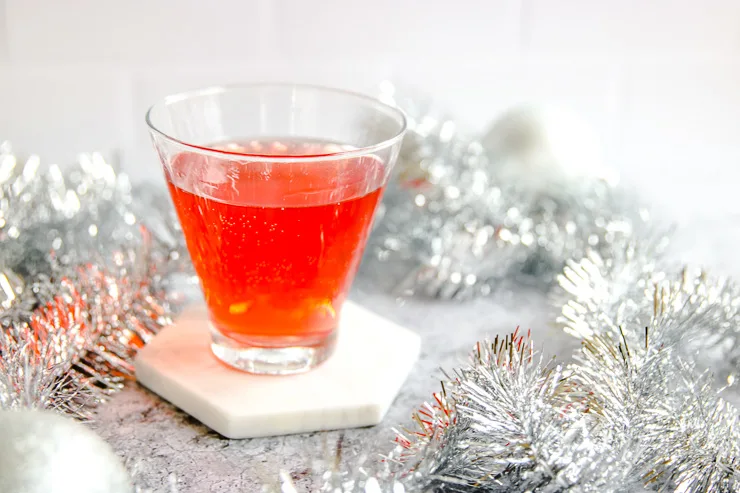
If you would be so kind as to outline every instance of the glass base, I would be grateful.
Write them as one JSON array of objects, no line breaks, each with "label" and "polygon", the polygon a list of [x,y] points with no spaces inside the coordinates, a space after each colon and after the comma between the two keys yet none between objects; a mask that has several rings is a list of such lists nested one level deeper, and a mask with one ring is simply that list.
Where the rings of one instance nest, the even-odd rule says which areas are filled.
[{"label": "glass base", "polygon": [[220,333],[216,328],[211,325],[211,350],[218,359],[227,365],[236,369],[250,373],[268,375],[288,375],[304,373],[316,367],[328,359],[334,351],[336,340],[336,330],[321,340],[312,339],[310,343],[275,347],[269,347],[254,345],[250,345],[235,341]]}]

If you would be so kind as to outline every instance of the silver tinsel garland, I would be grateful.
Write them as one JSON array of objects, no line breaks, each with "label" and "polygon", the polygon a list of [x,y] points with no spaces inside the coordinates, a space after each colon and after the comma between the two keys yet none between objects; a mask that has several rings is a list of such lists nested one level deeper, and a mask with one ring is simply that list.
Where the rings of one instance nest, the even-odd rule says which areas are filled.
[{"label": "silver tinsel garland", "polygon": [[534,354],[532,341],[514,332],[501,341],[479,343],[474,349],[469,366],[457,370],[433,405],[426,404],[415,416],[417,429],[399,434],[397,440],[406,451],[400,454],[399,477],[408,477],[410,472],[426,470],[422,484],[418,479],[415,490],[476,490],[496,492],[517,491],[602,491],[612,478],[595,475],[592,466],[594,462],[609,456],[610,449],[590,435],[594,417],[590,412],[590,396],[572,382],[572,372],[553,362],[545,363],[541,357]]},{"label": "silver tinsel garland", "polygon": [[[632,246],[607,261],[594,251],[579,261],[570,261],[559,280],[563,292],[553,298],[559,315],[558,320],[569,334],[586,340],[601,332],[620,337],[620,327],[632,325],[660,330],[667,343],[675,347],[681,357],[694,362],[702,369],[711,371],[723,385],[732,385],[737,381],[740,364],[740,288],[728,278],[711,276],[700,269],[688,267],[672,268],[650,247],[636,248]],[[641,335],[628,332],[627,336],[637,338],[628,342],[635,346]]]},{"label": "silver tinsel garland", "polygon": [[[614,325],[622,303],[610,314],[602,313],[587,322],[586,310],[575,324],[585,341],[570,365],[547,364],[533,352],[531,342],[515,333],[501,341],[481,342],[474,349],[470,364],[447,378],[442,391],[413,417],[417,427],[397,433],[395,449],[382,461],[343,469],[325,464],[317,483],[323,492],[458,492],[479,491],[502,492],[622,492],[645,491],[716,492],[740,491],[740,414],[722,398],[710,374],[697,368],[681,349],[687,338],[705,336],[717,328],[718,314],[738,304],[714,295],[703,297],[703,282],[683,281],[654,283],[642,289],[653,294],[645,305],[647,324]],[[277,487],[289,492],[293,486],[288,476],[283,476]]]},{"label": "silver tinsel garland", "polygon": [[[167,296],[168,284],[175,274],[188,272],[188,259],[177,231],[172,231],[177,223],[169,218],[171,207],[154,207],[155,194],[133,196],[127,177],[119,173],[98,154],[82,155],[76,166],[64,172],[57,166],[43,167],[37,157],[20,160],[5,142],[0,148],[0,295],[2,334],[0,338],[0,409],[53,409],[83,418],[90,417],[90,409],[120,387],[123,379],[133,376],[132,357],[162,326],[168,324],[172,306]],[[157,225],[157,235],[152,233],[140,216]]]},{"label": "silver tinsel garland", "polygon": [[[399,260],[407,262],[409,272],[396,289],[399,294],[420,293],[429,296],[450,299],[463,299],[490,292],[504,283],[512,280],[549,287],[568,258],[580,258],[593,249],[606,258],[630,241],[648,236],[652,223],[648,211],[628,193],[601,175],[570,177],[562,170],[530,171],[543,177],[527,177],[524,170],[512,175],[516,157],[503,155],[506,144],[493,149],[459,132],[454,120],[435,109],[430,103],[401,95],[392,84],[384,84],[382,99],[405,109],[408,119],[408,131],[398,161],[395,178],[390,183],[384,199],[385,212],[380,217],[370,244],[382,261]],[[504,142],[528,137],[513,133],[499,136]],[[544,186],[532,187],[525,184],[534,179],[543,181]],[[520,144],[511,141],[510,148]]]},{"label": "silver tinsel garland", "polygon": [[13,306],[2,313],[2,330],[0,334],[0,410],[44,408],[61,411],[66,414],[82,416],[90,400],[103,397],[108,389],[115,388],[115,382],[105,377],[92,381],[77,366],[83,356],[86,348],[92,348],[99,335],[96,327],[89,324],[89,318],[85,312],[86,307],[74,285],[67,278],[60,281],[60,291],[52,301],[30,312],[18,306]]},{"label": "silver tinsel garland", "polygon": [[[685,268],[673,274],[656,270],[652,255],[628,255],[630,265],[604,262],[594,254],[570,266],[561,279],[561,285],[574,296],[562,309],[561,321],[567,331],[584,339],[584,349],[577,357],[577,366],[589,370],[578,372],[577,379],[601,400],[600,407],[610,412],[609,423],[616,431],[611,442],[630,456],[631,477],[641,477],[650,488],[680,491],[740,491],[740,416],[735,408],[724,401],[709,368],[730,384],[736,379],[738,334],[737,306],[740,301],[737,289],[726,280],[714,280],[701,271]],[[613,341],[619,341],[618,359],[614,357]]]},{"label": "silver tinsel garland", "polygon": [[[570,365],[546,364],[532,352],[530,343],[516,333],[500,342],[481,342],[474,349],[470,364],[446,378],[442,392],[413,416],[417,427],[397,433],[397,447],[380,463],[345,469],[327,468],[319,481],[325,491],[345,492],[450,491],[624,492],[641,491],[723,492],[740,491],[740,413],[726,401],[714,375],[721,375],[720,383],[731,386],[737,379],[740,291],[727,279],[713,279],[702,271],[689,268],[667,270],[657,251],[663,250],[660,242],[643,246],[631,245],[606,260],[594,251],[578,262],[571,261],[558,280],[567,295],[552,298],[562,301],[560,321],[568,332],[584,340]],[[290,487],[290,480],[283,478],[282,486]]]}]

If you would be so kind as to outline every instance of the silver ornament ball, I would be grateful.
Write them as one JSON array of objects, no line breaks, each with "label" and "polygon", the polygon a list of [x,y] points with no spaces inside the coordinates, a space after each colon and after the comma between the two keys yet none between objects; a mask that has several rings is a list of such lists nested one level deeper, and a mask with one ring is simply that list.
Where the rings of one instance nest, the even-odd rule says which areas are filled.
[{"label": "silver ornament ball", "polygon": [[516,182],[518,186],[551,191],[557,189],[558,185],[585,178],[606,180],[612,183],[616,182],[616,174],[605,165],[601,141],[596,131],[577,113],[565,107],[552,104],[523,104],[510,109],[492,123],[485,132],[481,140],[484,147],[494,155],[500,173],[505,178]]},{"label": "silver ornament ball", "polygon": [[84,425],[49,412],[35,411],[0,411],[0,493],[132,493],[133,487],[125,468],[110,446]]}]

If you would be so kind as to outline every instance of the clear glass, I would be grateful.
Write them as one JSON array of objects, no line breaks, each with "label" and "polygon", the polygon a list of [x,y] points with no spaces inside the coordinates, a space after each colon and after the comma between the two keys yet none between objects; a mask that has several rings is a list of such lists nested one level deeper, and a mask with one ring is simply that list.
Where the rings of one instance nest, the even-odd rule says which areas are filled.
[{"label": "clear glass", "polygon": [[333,352],[342,308],[362,256],[372,220],[397,157],[406,124],[402,111],[366,96],[328,88],[286,84],[216,87],[168,97],[150,109],[146,117],[201,285],[210,315],[213,353],[226,364],[248,372],[264,374],[288,374],[306,371],[326,360]]}]

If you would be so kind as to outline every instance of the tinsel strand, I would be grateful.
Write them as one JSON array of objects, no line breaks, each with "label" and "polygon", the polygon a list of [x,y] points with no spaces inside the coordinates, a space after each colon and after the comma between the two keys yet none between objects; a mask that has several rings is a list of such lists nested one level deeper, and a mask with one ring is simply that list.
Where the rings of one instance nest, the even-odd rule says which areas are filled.
[{"label": "tinsel strand", "polygon": [[[469,365],[459,369],[444,383],[442,392],[434,396],[434,401],[423,405],[414,416],[415,427],[398,432],[394,450],[383,459],[382,466],[365,464],[360,475],[327,468],[322,478],[324,491],[371,491],[386,492],[407,491],[497,492],[512,491],[607,491],[622,471],[614,466],[615,458],[601,435],[591,435],[596,421],[591,395],[574,381],[570,371],[535,354],[530,338],[515,332],[504,338],[480,342],[473,351]],[[344,479],[341,483],[328,489],[329,482],[340,476]],[[280,484],[289,486],[291,482],[283,478]],[[370,480],[374,489],[367,489]]]},{"label": "tinsel strand", "polygon": [[550,287],[567,259],[582,257],[594,249],[605,259],[631,241],[652,237],[654,224],[649,211],[625,190],[602,178],[566,180],[548,188],[549,192],[525,187],[506,173],[504,167],[507,156],[498,155],[458,129],[455,121],[436,109],[429,103],[405,96],[393,85],[385,84],[381,98],[406,110],[409,128],[396,168],[396,175],[385,194],[385,212],[381,217],[371,240],[371,245],[381,260],[404,258],[408,261],[411,270],[396,289],[401,293],[417,293],[438,298],[461,299],[488,293],[515,280],[541,287]]},{"label": "tinsel strand", "polygon": [[[722,305],[733,300],[720,295],[723,291],[703,277],[691,277],[686,270],[674,281],[648,268],[651,280],[638,288],[641,298],[625,298],[623,303],[608,303],[612,312],[589,318],[582,312],[580,335],[585,339],[572,364],[563,367],[534,354],[531,343],[516,332],[500,341],[479,343],[473,352],[470,364],[455,371],[445,382],[441,392],[414,415],[415,427],[398,432],[395,449],[379,464],[341,469],[324,468],[321,491],[458,491],[620,492],[644,490],[694,492],[740,491],[740,423],[737,410],[722,399],[709,373],[702,371],[682,355],[682,343],[694,330],[715,324],[719,313],[735,313]],[[617,325],[617,317],[648,320],[645,325]],[[600,303],[605,303],[609,296],[600,291]],[[595,279],[602,280],[609,275],[604,271]],[[292,484],[284,476],[282,486]]]},{"label": "tinsel strand", "polygon": [[[155,193],[134,202],[128,178],[119,173],[98,154],[81,156],[76,166],[64,172],[55,165],[44,168],[36,156],[23,161],[13,155],[7,142],[0,147],[0,242],[3,248],[0,256],[3,334],[0,344],[1,363],[0,408],[51,408],[82,418],[89,418],[92,408],[121,387],[122,379],[133,376],[132,359],[138,349],[170,321],[172,306],[167,298],[171,273],[189,273],[188,258],[170,208],[152,209],[146,202],[160,199]],[[148,222],[158,224],[159,232],[154,236],[139,218],[139,212],[147,211]]]},{"label": "tinsel strand", "polygon": [[[738,331],[737,316],[738,290],[726,279],[713,279],[704,272],[689,268],[667,273],[655,269],[652,257],[633,257],[630,265],[609,263],[592,254],[589,258],[573,263],[560,279],[561,286],[574,297],[562,309],[561,321],[568,332],[584,340],[583,350],[577,356],[576,380],[592,389],[606,418],[606,429],[616,430],[612,439],[615,447],[621,449],[632,465],[628,477],[640,477],[650,489],[684,491],[737,491],[740,487],[740,463],[737,459],[740,436],[737,410],[723,400],[710,370],[717,372],[730,384],[735,378],[736,366],[726,363],[736,357]],[[616,340],[619,351],[614,355],[613,345]]]},{"label": "tinsel strand", "polygon": [[80,294],[68,279],[63,279],[60,284],[62,289],[54,298],[32,312],[11,308],[2,313],[0,337],[0,409],[51,409],[82,418],[89,418],[88,409],[91,403],[103,399],[116,385],[115,379],[89,372],[82,360],[87,350],[93,347],[98,335],[99,327],[93,324],[85,302]]}]

